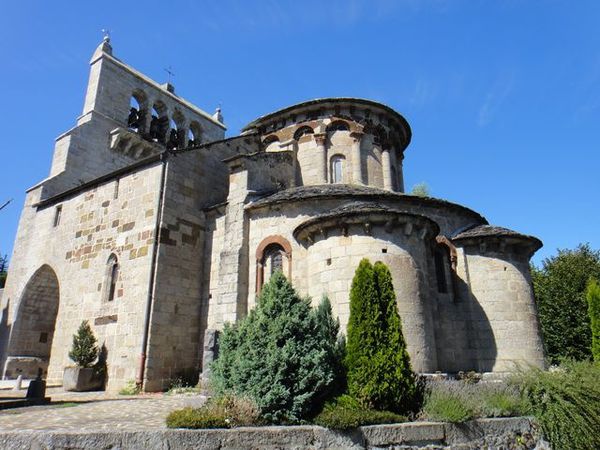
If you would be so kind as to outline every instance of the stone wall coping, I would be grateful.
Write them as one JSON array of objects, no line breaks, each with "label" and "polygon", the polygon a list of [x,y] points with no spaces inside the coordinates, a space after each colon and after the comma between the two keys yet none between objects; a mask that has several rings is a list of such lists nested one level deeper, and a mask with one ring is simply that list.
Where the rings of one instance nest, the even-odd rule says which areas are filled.
[{"label": "stone wall coping", "polygon": [[383,205],[363,203],[353,203],[334,209],[328,213],[319,215],[302,223],[294,229],[293,234],[296,239],[300,241],[306,240],[308,236],[314,233],[318,233],[322,230],[334,227],[339,227],[345,224],[357,223],[378,225],[383,224],[391,231],[393,227],[402,226],[406,223],[415,223],[425,228],[429,228],[435,237],[440,231],[438,224],[426,216],[408,211],[391,208]]},{"label": "stone wall coping", "polygon": [[351,432],[340,432],[313,425],[299,426],[243,427],[232,429],[217,429],[197,430],[171,429],[140,431],[56,432],[46,430],[33,432],[29,431],[0,433],[0,448],[7,450],[16,449],[64,449],[78,448],[101,449],[109,448],[130,449],[155,449],[178,448],[211,449],[218,448],[222,450],[248,448],[275,449],[291,448],[296,449],[391,449],[401,445],[403,449],[444,448],[513,448],[509,445],[524,434],[535,441],[537,432],[530,417],[481,419],[459,424],[436,422],[416,422],[397,424],[365,426]]},{"label": "stone wall coping", "polygon": [[353,200],[396,200],[401,203],[406,203],[407,207],[416,206],[442,207],[460,210],[472,216],[478,224],[488,224],[487,219],[478,213],[464,206],[446,200],[429,197],[423,197],[366,186],[339,184],[326,184],[322,185],[301,186],[278,191],[262,198],[246,206],[247,209],[257,209],[274,205],[303,201],[327,199],[343,197],[347,197]]}]

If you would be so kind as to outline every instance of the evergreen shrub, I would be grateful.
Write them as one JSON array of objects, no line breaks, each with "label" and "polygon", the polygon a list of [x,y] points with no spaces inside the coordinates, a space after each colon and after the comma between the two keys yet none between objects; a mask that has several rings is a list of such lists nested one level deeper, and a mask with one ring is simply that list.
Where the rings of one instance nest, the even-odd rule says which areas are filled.
[{"label": "evergreen shrub", "polygon": [[600,363],[600,286],[595,278],[590,278],[586,291],[586,297],[588,304],[588,314],[589,314],[592,339],[591,347],[593,360]]},{"label": "evergreen shrub", "polygon": [[533,368],[526,371],[522,371],[510,381],[517,386],[528,403],[530,411],[540,426],[543,435],[550,443],[553,450],[579,450],[600,449],[600,382],[600,365],[588,361],[584,362],[565,362],[557,369],[550,371]]},{"label": "evergreen shrub", "polygon": [[353,404],[352,399],[349,401],[336,401],[326,404],[321,413],[312,421],[317,425],[336,430],[344,431],[354,429],[360,426],[382,424],[400,423],[406,421],[407,417],[388,411],[381,411],[363,408],[358,403]]},{"label": "evergreen shrub", "polygon": [[325,401],[333,395],[341,378],[339,358],[343,347],[337,336],[340,325],[332,317],[330,304],[326,299],[315,311],[311,308],[309,299],[302,299],[281,272],[276,272],[264,286],[254,309],[243,319],[234,324],[226,324],[219,340],[219,358],[213,363],[211,373],[211,384],[217,396],[230,394],[249,396],[256,404],[263,419],[270,423],[297,423],[312,417],[321,410]]},{"label": "evergreen shrub", "polygon": [[97,341],[88,322],[84,320],[79,327],[76,334],[73,337],[73,342],[71,351],[69,353],[69,358],[75,362],[77,366],[84,368],[91,367],[92,364],[96,359],[98,355],[98,348],[96,344]]},{"label": "evergreen shrub", "polygon": [[367,409],[386,410],[404,414],[414,411],[418,406],[418,397],[419,391],[416,377],[411,368],[409,356],[407,352],[390,271],[385,264],[378,262],[373,266],[367,259],[363,259],[356,270],[350,293],[350,314],[347,332],[347,349],[345,361],[347,371],[348,393],[355,398]]}]

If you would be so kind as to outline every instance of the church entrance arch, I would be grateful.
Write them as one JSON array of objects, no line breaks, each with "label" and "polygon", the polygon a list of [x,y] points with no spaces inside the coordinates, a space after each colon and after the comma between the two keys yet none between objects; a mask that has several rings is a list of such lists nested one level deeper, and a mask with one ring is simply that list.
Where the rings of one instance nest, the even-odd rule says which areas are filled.
[{"label": "church entrance arch", "polygon": [[5,377],[11,378],[20,374],[25,378],[35,377],[39,368],[46,369],[49,362],[59,304],[59,283],[55,271],[48,265],[43,265],[31,277],[25,287],[19,303],[11,334],[7,361],[5,369]]}]

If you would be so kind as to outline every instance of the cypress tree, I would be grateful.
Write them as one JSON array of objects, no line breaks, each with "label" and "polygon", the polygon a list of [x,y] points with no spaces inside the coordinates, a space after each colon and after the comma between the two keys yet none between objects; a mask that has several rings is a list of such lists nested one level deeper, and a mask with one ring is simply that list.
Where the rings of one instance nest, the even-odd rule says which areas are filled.
[{"label": "cypress tree", "polygon": [[590,320],[592,339],[591,347],[593,360],[600,363],[600,286],[594,278],[590,278],[586,291],[586,297],[588,304],[588,312]]},{"label": "cypress tree", "polygon": [[373,266],[364,258],[360,263],[353,280],[350,297],[350,317],[348,327],[348,341],[346,361],[348,373],[348,392],[366,407],[403,413],[409,412],[415,408],[416,390],[415,375],[412,371],[401,327],[391,275],[386,265],[379,262]]}]

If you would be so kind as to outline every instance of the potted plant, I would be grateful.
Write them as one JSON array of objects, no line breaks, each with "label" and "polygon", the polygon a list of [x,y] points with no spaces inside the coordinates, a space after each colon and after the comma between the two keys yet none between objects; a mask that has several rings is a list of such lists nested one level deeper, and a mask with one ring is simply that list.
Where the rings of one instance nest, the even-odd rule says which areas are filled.
[{"label": "potted plant", "polygon": [[101,389],[103,385],[103,373],[99,373],[93,365],[98,355],[97,341],[89,324],[88,321],[83,321],[73,337],[73,343],[72,348],[69,354],[70,359],[74,361],[76,366],[65,367],[63,378],[63,389],[67,391],[88,391]]}]

